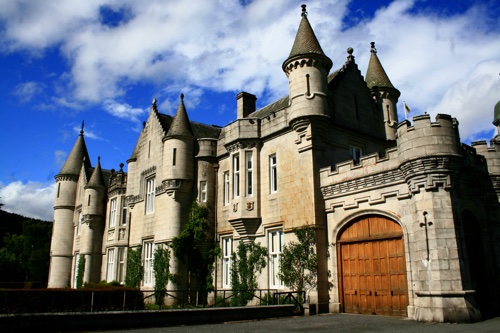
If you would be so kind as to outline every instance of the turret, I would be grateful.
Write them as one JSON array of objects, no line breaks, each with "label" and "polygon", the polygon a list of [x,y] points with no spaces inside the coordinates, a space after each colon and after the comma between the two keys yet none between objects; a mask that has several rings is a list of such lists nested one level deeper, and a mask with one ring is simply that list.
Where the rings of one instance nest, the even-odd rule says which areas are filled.
[{"label": "turret", "polygon": [[60,171],[55,177],[56,181],[56,195],[54,203],[54,220],[51,247],[51,255],[48,285],[49,288],[64,288],[70,286],[70,280],[73,256],[73,247],[75,204],[79,174],[83,164],[85,168],[90,168],[91,166],[89,157],[84,138],[84,126],[82,122],[82,128],[78,137],[68,157]]},{"label": "turret", "polygon": [[377,51],[375,47],[375,43],[371,41],[371,54],[367,71],[365,78],[366,83],[384,116],[385,127],[387,140],[396,140],[396,134],[398,121],[397,108],[396,106],[400,93],[392,84],[387,75],[377,55]]},{"label": "turret", "polygon": [[85,268],[83,278],[83,282],[97,283],[100,279],[100,271],[102,259],[102,242],[104,226],[106,193],[107,191],[103,176],[99,157],[98,162],[89,181],[85,187],[82,209],[84,227],[82,228],[81,243],[81,250],[80,255],[85,256]]},{"label": "turret", "polygon": [[324,53],[307,18],[306,6],[302,4],[302,17],[292,49],[289,56],[284,62],[282,67],[289,80],[289,88],[290,108],[289,119],[290,125],[294,128],[299,125],[304,117],[327,117],[327,110],[328,106],[327,99],[327,76],[332,66],[332,62]]},{"label": "turret", "polygon": [[497,128],[497,133],[495,137],[493,138],[492,143],[496,146],[500,146],[500,101],[498,102],[497,102],[494,108],[494,119],[493,123]]},{"label": "turret", "polygon": [[[164,139],[164,157],[163,166],[165,169],[165,178],[162,183],[168,196],[166,199],[167,203],[166,211],[168,211],[168,224],[167,229],[164,234],[157,233],[155,237],[170,242],[175,237],[179,236],[182,228],[188,219],[193,197],[193,186],[195,179],[194,171],[195,169],[195,154],[196,140],[183,101],[185,95],[181,94],[181,100],[176,114]],[[184,277],[187,273],[185,265],[181,261],[171,258],[170,269],[173,274],[179,274]],[[177,289],[187,289],[187,278],[175,285]]]}]

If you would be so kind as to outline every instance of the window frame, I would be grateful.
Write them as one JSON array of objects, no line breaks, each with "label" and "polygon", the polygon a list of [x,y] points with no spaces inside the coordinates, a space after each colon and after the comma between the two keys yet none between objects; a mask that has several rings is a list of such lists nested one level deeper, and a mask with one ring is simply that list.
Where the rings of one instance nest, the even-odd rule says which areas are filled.
[{"label": "window frame", "polygon": [[116,227],[117,209],[117,198],[112,198],[110,201],[110,211],[109,215],[108,224],[109,228],[113,228]]},{"label": "window frame", "polygon": [[253,157],[253,151],[246,151],[245,154],[245,184],[246,196],[253,196],[253,183],[254,185],[253,176],[253,164],[254,166]]},{"label": "window frame", "polygon": [[115,253],[115,248],[108,248],[107,252],[106,269],[107,267],[106,276],[106,280],[107,282],[111,282],[115,280],[115,275],[116,277],[115,270],[115,258],[116,260]]},{"label": "window frame", "polygon": [[268,230],[268,237],[269,269],[269,288],[280,289],[284,288],[283,282],[279,279],[278,274],[280,272],[280,268],[279,264],[284,244],[284,233],[282,229]]},{"label": "window frame", "polygon": [[277,171],[277,154],[273,154],[269,156],[269,169],[270,193],[272,194],[277,192],[278,190],[278,181],[277,176],[278,178]]},{"label": "window frame", "polygon": [[349,146],[349,151],[351,159],[356,163],[354,164],[359,164],[360,160],[363,155],[363,150],[361,147],[353,145]]},{"label": "window frame", "polygon": [[222,257],[222,288],[231,288],[231,268],[232,264],[233,244],[233,238],[228,236],[226,237],[221,237]]},{"label": "window frame", "polygon": [[224,188],[224,205],[229,205],[230,199],[230,182],[229,171],[225,171],[223,174],[223,179],[224,185],[223,190]]},{"label": "window frame", "polygon": [[82,210],[79,210],[79,214],[76,229],[76,235],[79,236],[81,235],[83,220],[83,215]]},{"label": "window frame", "polygon": [[127,201],[125,197],[123,197],[121,198],[122,204],[122,213],[120,221],[121,221],[121,226],[126,226],[127,222],[127,216],[128,210]]},{"label": "window frame", "polygon": [[154,176],[146,179],[145,183],[145,190],[146,194],[145,199],[145,214],[150,214],[154,213],[155,209],[155,205],[156,185],[156,179]]},{"label": "window frame", "polygon": [[154,260],[154,245],[153,241],[144,241],[143,244],[143,265],[144,269],[143,278],[143,286],[153,286],[154,284],[153,262]]},{"label": "window frame", "polygon": [[199,191],[200,189],[199,202],[202,203],[206,203],[207,201],[207,181],[200,181],[200,186]]},{"label": "window frame", "polygon": [[241,197],[240,196],[240,183],[239,185],[240,179],[240,167],[239,163],[240,161],[239,154],[235,154],[232,158],[233,166],[233,199]]}]

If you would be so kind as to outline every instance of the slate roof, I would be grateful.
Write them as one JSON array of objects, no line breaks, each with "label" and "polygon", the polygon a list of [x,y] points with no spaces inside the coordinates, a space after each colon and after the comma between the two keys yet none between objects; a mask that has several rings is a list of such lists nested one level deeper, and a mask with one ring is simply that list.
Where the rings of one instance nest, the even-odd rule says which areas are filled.
[{"label": "slate roof", "polygon": [[305,6],[303,6],[302,18],[296,35],[292,49],[287,60],[291,58],[296,56],[314,53],[315,54],[325,55],[307,18],[307,14],[305,11]]},{"label": "slate roof", "polygon": [[[220,127],[207,125],[201,123],[190,121],[190,126],[194,135],[197,139],[207,138],[218,139],[221,129]],[[165,114],[157,113],[159,119],[163,129],[168,134],[174,117]]]},{"label": "slate roof", "polygon": [[69,155],[61,169],[58,175],[72,175],[79,176],[82,165],[82,162],[84,162],[86,168],[91,166],[89,155],[86,146],[83,133],[83,128],[73,147]]},{"label": "slate roof", "polygon": [[371,54],[367,71],[365,78],[368,88],[378,87],[385,88],[390,88],[395,89],[388,77],[377,55],[377,52],[374,45],[375,43],[372,42]]},{"label": "slate roof", "polygon": [[100,162],[100,158],[99,156],[98,162],[94,170],[93,169],[92,175],[88,183],[87,182],[87,187],[105,187],[106,185],[103,174]]}]

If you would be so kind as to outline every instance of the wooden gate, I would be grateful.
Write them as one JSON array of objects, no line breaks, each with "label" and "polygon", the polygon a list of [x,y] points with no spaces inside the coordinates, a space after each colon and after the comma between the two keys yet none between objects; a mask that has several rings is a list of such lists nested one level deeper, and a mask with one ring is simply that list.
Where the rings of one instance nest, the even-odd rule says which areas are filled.
[{"label": "wooden gate", "polygon": [[340,234],[338,241],[338,258],[341,290],[340,295],[344,311],[351,313],[390,315],[397,316],[407,316],[408,297],[403,237],[402,228],[395,222],[381,216],[370,215],[359,218],[348,225]]}]

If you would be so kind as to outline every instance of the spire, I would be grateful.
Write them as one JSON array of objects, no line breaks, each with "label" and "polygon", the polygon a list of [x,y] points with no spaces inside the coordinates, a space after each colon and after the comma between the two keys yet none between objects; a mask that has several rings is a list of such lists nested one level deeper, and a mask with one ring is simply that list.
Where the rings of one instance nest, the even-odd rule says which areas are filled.
[{"label": "spire", "polygon": [[371,42],[371,51],[370,49],[371,54],[367,71],[365,78],[368,88],[378,87],[381,88],[390,88],[395,89],[388,77],[378,58],[377,53],[375,46],[375,42]]},{"label": "spire", "polygon": [[86,146],[84,138],[84,124],[82,120],[82,125],[79,137],[77,139],[67,159],[61,169],[58,175],[79,175],[82,164],[82,161],[85,165],[85,167],[91,167],[89,155]]},{"label": "spire", "polygon": [[98,157],[98,162],[87,185],[86,187],[93,187],[91,188],[100,187],[105,187],[104,177],[103,176],[100,161],[100,157]]},{"label": "spire", "polygon": [[302,55],[309,54],[319,54],[325,56],[323,51],[307,18],[306,5],[302,5],[302,11],[301,15],[302,17],[296,36],[292,49],[286,62],[291,58]]},{"label": "spire", "polygon": [[180,97],[181,99],[176,115],[173,120],[166,137],[179,136],[190,137],[194,137],[194,135],[190,123],[185,106],[183,101],[184,97],[184,94],[181,94]]}]

